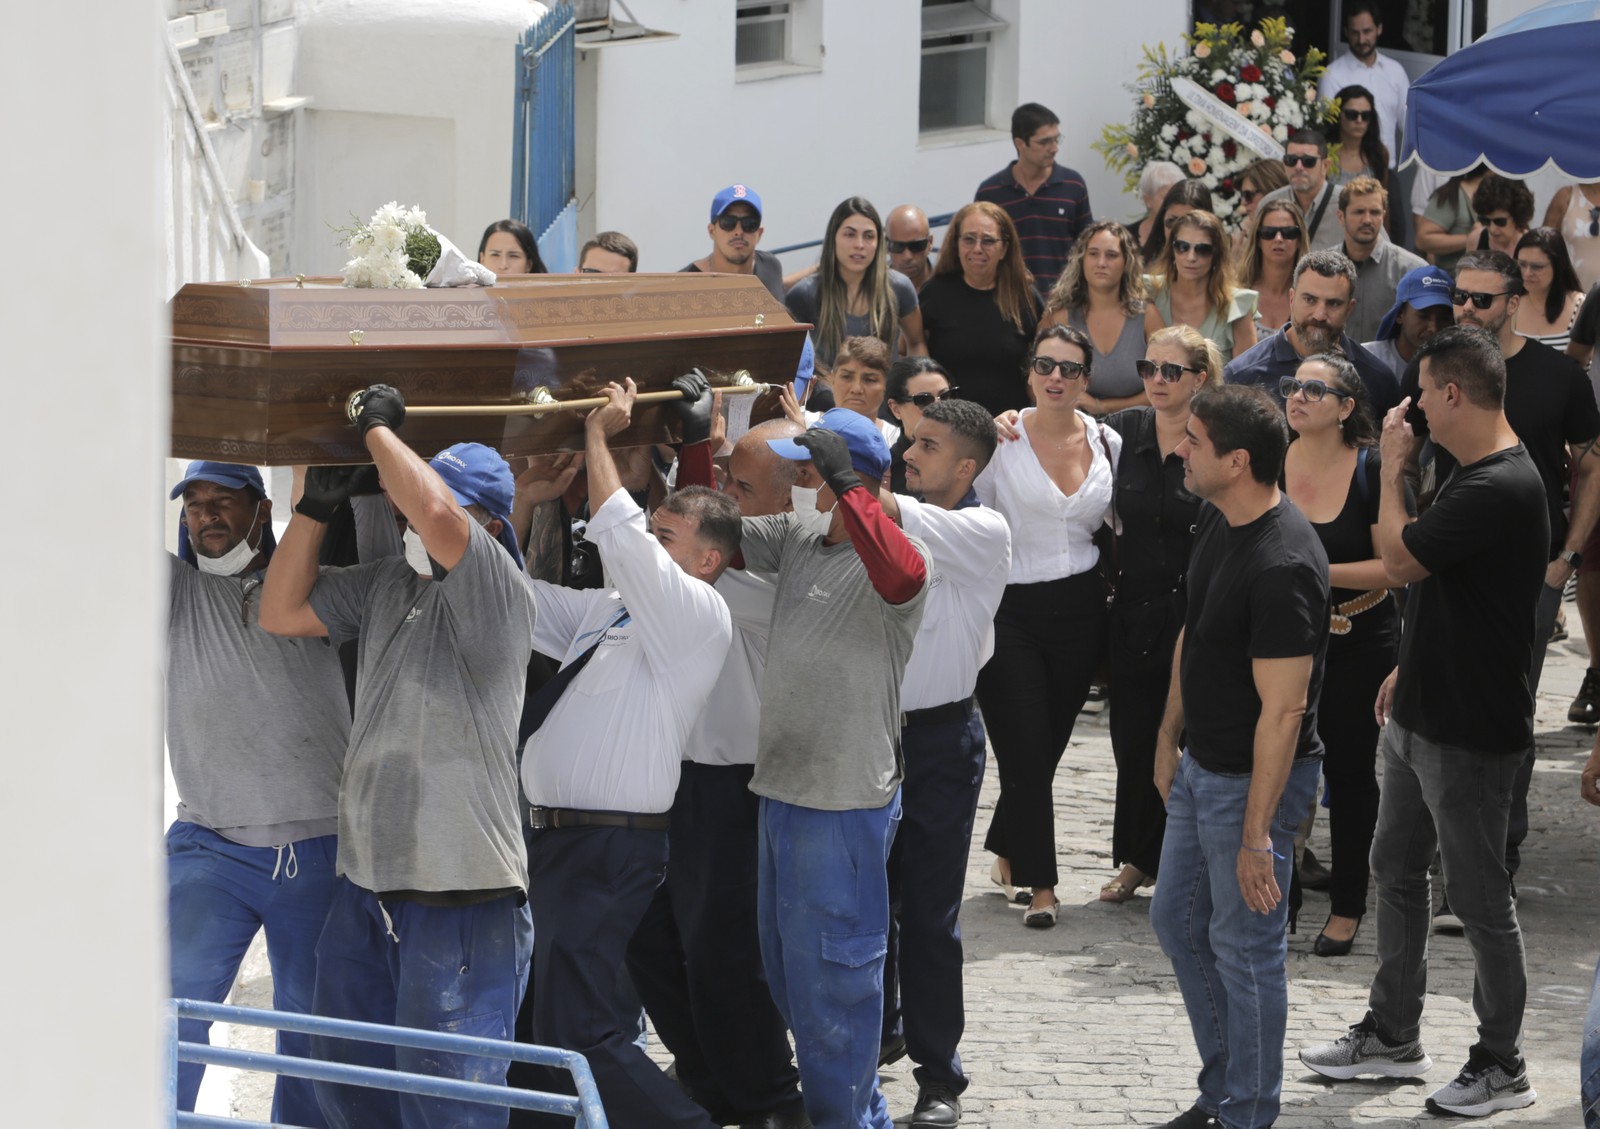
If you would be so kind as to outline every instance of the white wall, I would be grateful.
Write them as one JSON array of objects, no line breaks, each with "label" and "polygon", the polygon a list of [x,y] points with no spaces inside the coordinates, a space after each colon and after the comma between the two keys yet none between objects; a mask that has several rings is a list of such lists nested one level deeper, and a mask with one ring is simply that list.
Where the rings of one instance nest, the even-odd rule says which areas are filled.
[{"label": "white wall", "polygon": [[[159,625],[164,601],[159,540],[161,469],[167,431],[162,226],[157,192],[162,154],[161,20],[151,4],[108,4],[70,23],[77,81],[63,82],[62,58],[47,45],[63,43],[62,12],[49,4],[16,6],[0,39],[0,95],[11,108],[5,144],[15,172],[2,187],[11,262],[27,266],[0,274],[6,346],[6,463],[11,472],[0,558],[0,717],[4,718],[7,785],[0,794],[0,818],[10,849],[0,963],[6,970],[4,1087],[0,1087],[0,1125],[156,1128],[163,1066],[157,1004],[166,991],[160,841]],[[70,249],[70,234],[87,225],[100,235],[91,270]]]},{"label": "white wall", "polygon": [[327,225],[348,226],[352,213],[364,220],[390,199],[423,207],[435,228],[473,255],[484,227],[509,215],[516,44],[523,30],[546,12],[543,4],[529,0],[300,0],[299,92],[315,99],[305,113],[307,128],[298,163],[296,269],[306,273],[336,273],[347,257]]},{"label": "white wall", "polygon": [[[1096,215],[1125,217],[1138,207],[1089,146],[1106,122],[1126,120],[1133,101],[1122,85],[1133,80],[1142,45],[1163,39],[1176,48],[1188,14],[1185,0],[1139,0],[1139,19],[1130,18],[1129,6],[1084,0],[996,0],[992,8],[1012,26],[998,37],[995,54],[1001,60],[990,126],[957,139],[921,142],[917,131],[920,7],[918,0],[802,0],[824,5],[820,72],[739,82],[734,67],[734,0],[630,0],[629,9],[647,27],[679,33],[677,40],[581,51],[579,70],[594,69],[594,95],[580,99],[579,130],[594,136],[594,191],[580,218],[580,232],[618,228],[637,239],[643,270],[675,270],[709,249],[705,228],[713,193],[730,183],[744,182],[761,194],[765,207],[765,248],[820,238],[832,207],[851,194],[864,194],[884,212],[903,202],[917,203],[931,214],[951,211],[970,200],[978,183],[1014,158],[1009,132],[1010,112],[1018,101],[1041,101],[1061,115],[1065,142],[1061,161],[1084,174]],[[789,258],[791,268],[811,260],[808,252]]]}]

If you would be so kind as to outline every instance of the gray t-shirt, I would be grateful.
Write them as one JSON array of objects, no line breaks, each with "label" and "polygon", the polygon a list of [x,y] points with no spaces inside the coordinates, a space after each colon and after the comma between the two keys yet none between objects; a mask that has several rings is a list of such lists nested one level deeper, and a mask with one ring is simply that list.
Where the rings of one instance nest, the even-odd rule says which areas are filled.
[{"label": "gray t-shirt", "polygon": [[[865,566],[849,542],[826,547],[819,537],[802,529],[789,514],[744,520],[742,548],[747,568],[778,574],[762,694],[758,749],[751,791],[779,801],[820,810],[876,809],[890,803],[902,778],[900,684],[923,613],[928,586],[904,604],[888,605],[871,585]],[[931,559],[925,546],[914,537],[909,539],[926,563]]]},{"label": "gray t-shirt", "polygon": [[177,818],[205,826],[244,846],[265,847],[336,833],[340,776],[351,726],[350,711],[337,651],[326,639],[276,637],[258,628],[261,574],[228,577],[210,576],[171,556],[167,681],[167,746],[180,801]]},{"label": "gray t-shirt", "polygon": [[[784,300],[791,314],[797,321],[816,324],[818,316],[818,275],[812,274],[799,282],[789,290]],[[889,282],[895,305],[897,322],[908,316],[918,308],[918,291],[905,275],[892,269],[888,272]],[[873,336],[874,332],[867,314],[846,314],[844,336]],[[834,358],[832,350],[825,357],[813,334],[813,343],[817,349],[816,360],[819,365],[831,368]],[[897,328],[887,343],[890,349],[891,361],[898,359],[897,347],[900,334]]]},{"label": "gray t-shirt", "polygon": [[473,522],[465,556],[443,580],[424,580],[400,558],[323,571],[309,601],[335,643],[359,637],[355,715],[339,808],[339,872],[366,891],[479,891],[527,887],[515,759],[516,740],[533,634],[534,603],[514,562],[493,537]]}]

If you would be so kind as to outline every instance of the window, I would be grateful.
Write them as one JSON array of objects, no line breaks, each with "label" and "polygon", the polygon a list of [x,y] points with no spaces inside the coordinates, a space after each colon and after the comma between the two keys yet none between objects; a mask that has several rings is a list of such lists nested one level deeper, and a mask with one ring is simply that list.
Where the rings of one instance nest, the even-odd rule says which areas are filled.
[{"label": "window", "polygon": [[793,0],[778,3],[773,0],[736,0],[735,54],[737,66],[747,66],[780,63],[791,61],[790,29]]},{"label": "window", "polygon": [[919,131],[925,132],[987,126],[993,34],[1008,25],[993,15],[980,0],[922,0],[921,23],[921,70],[919,100]]}]

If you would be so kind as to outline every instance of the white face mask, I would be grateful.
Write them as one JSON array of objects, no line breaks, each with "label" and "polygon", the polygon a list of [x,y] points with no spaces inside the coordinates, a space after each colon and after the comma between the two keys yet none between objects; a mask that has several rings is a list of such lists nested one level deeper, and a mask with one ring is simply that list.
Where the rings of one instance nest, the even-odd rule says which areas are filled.
[{"label": "white face mask", "polygon": [[420,535],[413,529],[408,527],[403,535],[404,555],[406,561],[419,575],[431,579],[433,575],[433,566]]},{"label": "white face mask", "polygon": [[794,515],[803,529],[825,538],[832,528],[833,516],[831,511],[826,512],[818,510],[817,505],[819,490],[815,488],[805,488],[791,485],[791,501]]},{"label": "white face mask", "polygon": [[[250,533],[256,531],[256,519],[259,514],[259,501],[252,518],[251,526],[246,535],[234,546],[219,557],[208,557],[202,554],[196,549],[195,554],[197,566],[201,572],[209,575],[234,576],[241,572],[257,556],[258,548],[250,545]],[[191,538],[191,546],[195,542]]]}]

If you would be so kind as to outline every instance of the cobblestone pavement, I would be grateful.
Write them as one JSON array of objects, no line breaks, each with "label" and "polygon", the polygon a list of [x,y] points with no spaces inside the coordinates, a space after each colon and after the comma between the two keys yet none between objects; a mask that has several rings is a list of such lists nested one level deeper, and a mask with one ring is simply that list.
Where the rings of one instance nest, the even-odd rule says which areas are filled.
[{"label": "cobblestone pavement", "polygon": [[[988,879],[990,856],[974,845],[962,921],[966,949],[968,1026],[961,1052],[972,1083],[963,1100],[967,1129],[1008,1129],[1025,1126],[1157,1126],[1193,1102],[1198,1063],[1181,997],[1148,923],[1149,891],[1122,905],[1098,903],[1098,887],[1114,876],[1109,849],[1115,776],[1105,715],[1083,715],[1055,782],[1062,913],[1054,930],[1029,930]],[[1538,1102],[1527,1109],[1497,1114],[1491,1124],[1558,1127],[1578,1126],[1578,1056],[1588,991],[1600,946],[1596,869],[1600,814],[1578,798],[1578,776],[1593,734],[1564,720],[1586,664],[1574,606],[1566,605],[1575,640],[1551,647],[1539,703],[1537,766],[1530,798],[1532,827],[1517,885],[1530,974],[1524,1050]],[[1295,1048],[1336,1036],[1362,1016],[1374,967],[1374,930],[1369,919],[1348,958],[1318,959],[1309,949],[1327,911],[1325,894],[1307,891],[1300,933],[1290,938],[1289,1028],[1281,1129],[1350,1125],[1396,1127],[1436,1123],[1422,1106],[1426,1095],[1451,1078],[1475,1040],[1470,952],[1461,936],[1434,936],[1422,1041],[1436,1064],[1425,1080],[1327,1084],[1298,1065]],[[236,1115],[265,1117],[271,1088],[246,1075],[227,1084]],[[236,993],[240,1003],[270,1007],[270,985],[258,941]],[[885,1069],[883,1081],[893,1115],[908,1114],[916,1098],[909,1059]],[[983,791],[975,840],[980,844],[998,791],[992,765]],[[1311,844],[1327,861],[1326,819],[1320,817]],[[660,1044],[652,1038],[652,1053],[665,1060]]]}]

